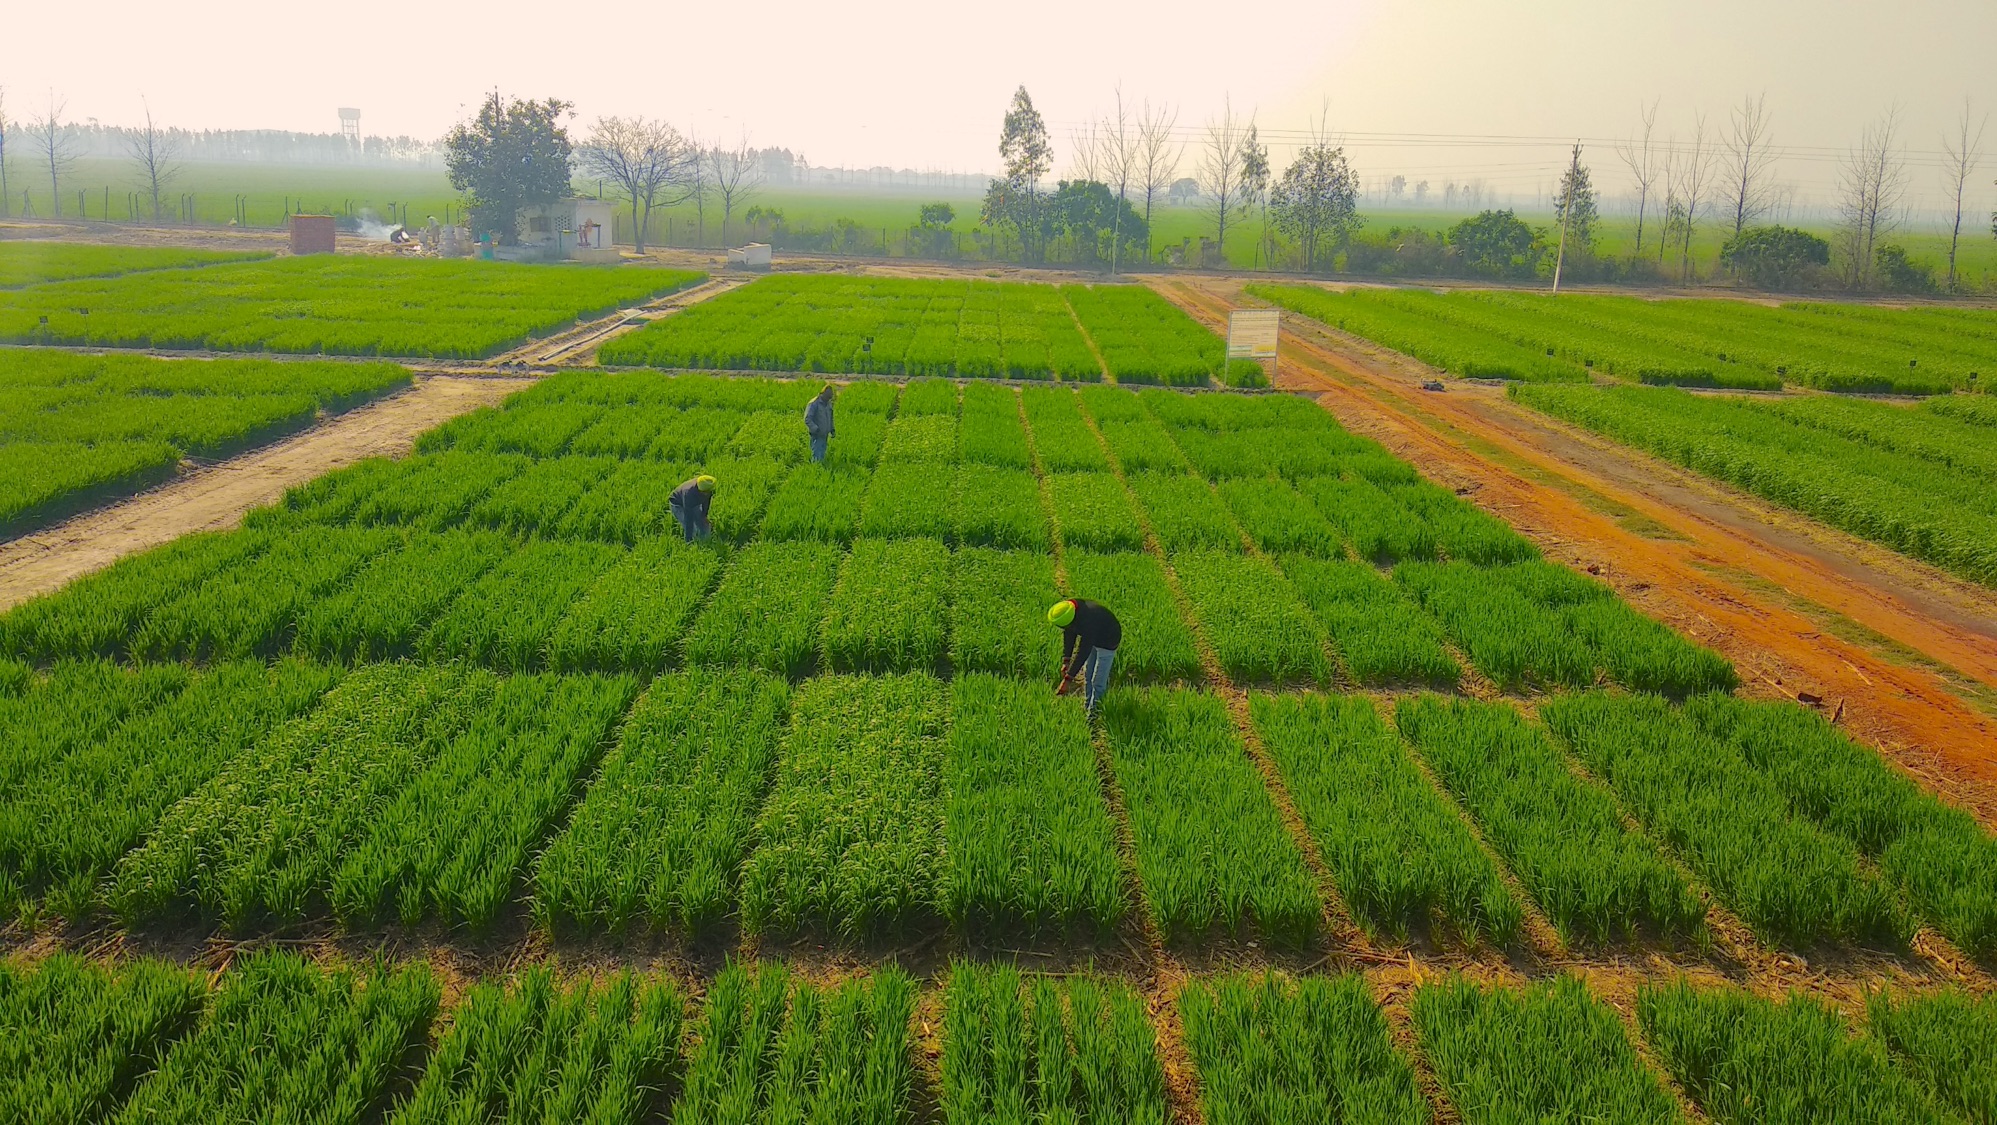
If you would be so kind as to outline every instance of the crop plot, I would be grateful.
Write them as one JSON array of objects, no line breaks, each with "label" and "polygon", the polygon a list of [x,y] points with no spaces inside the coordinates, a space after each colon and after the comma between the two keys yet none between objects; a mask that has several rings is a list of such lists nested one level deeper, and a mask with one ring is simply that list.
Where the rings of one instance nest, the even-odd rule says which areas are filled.
[{"label": "crop plot", "polygon": [[812,543],[756,543],[738,553],[705,608],[696,619],[686,641],[686,662],[690,665],[747,666],[786,676],[800,675],[814,664],[818,651],[819,627],[826,599],[833,588],[842,554],[836,547]]},{"label": "crop plot", "polygon": [[132,655],[153,659],[233,659],[269,653],[281,647],[299,610],[331,591],[370,560],[399,545],[399,537],[385,529],[324,528],[277,535],[265,550],[227,569],[152,612],[131,636]]},{"label": "crop plot", "polygon": [[1347,672],[1357,683],[1368,686],[1409,685],[1454,686],[1461,670],[1443,646],[1441,629],[1395,586],[1367,564],[1345,560],[1330,561],[1293,555],[1281,558],[1280,566],[1300,599],[1322,621]]},{"label": "crop plot", "polygon": [[1661,935],[1690,935],[1702,929],[1705,909],[1692,890],[1645,839],[1624,829],[1614,799],[1571,773],[1557,750],[1508,706],[1418,696],[1401,700],[1394,711],[1397,727],[1479,825],[1485,837],[1567,942],[1602,943],[1635,937],[1638,930]]},{"label": "crop plot", "polygon": [[[1638,1016],[1645,1035],[1679,1083],[1711,1118],[1722,1121],[1800,1120],[1811,1121],[1927,1122],[1937,1120],[1917,1086],[1891,1066],[1885,1050],[1877,1040],[1853,1037],[1834,1010],[1812,998],[1794,994],[1781,1004],[1731,988],[1699,990],[1683,981],[1645,988],[1638,996]],[[1780,1106],[1790,1116],[1775,1119],[1763,1108]]]},{"label": "crop plot", "polygon": [[[1957,441],[1906,436],[1954,420],[1941,412],[1943,401],[1913,413],[1882,404],[1849,404],[1872,417],[1899,421],[1892,437],[1868,424],[1837,425],[1829,408],[1694,395],[1674,390],[1617,387],[1517,396],[1527,405],[1909,555],[1986,586],[1997,585],[1997,513],[1991,503],[1997,470],[1988,459],[1997,439]],[[1939,457],[1932,441],[1958,451]]]},{"label": "crop plot", "polygon": [[305,363],[281,364],[260,360],[177,361],[135,356],[94,356],[34,350],[0,349],[0,532],[19,533],[98,502],[136,492],[173,475],[184,457],[222,457],[309,426],[323,413],[343,410],[409,384],[410,372],[390,364]]},{"label": "crop plot", "polygon": [[662,1088],[679,1068],[679,1043],[686,1002],[671,981],[653,980],[641,985],[627,972],[596,988],[586,980],[564,990],[544,967],[520,973],[510,989],[495,981],[475,986],[453,1010],[451,1025],[411,1096],[399,1106],[393,1121],[412,1123],[475,1119],[622,1122],[635,1123],[663,1107]]},{"label": "crop plot", "polygon": [[949,606],[950,662],[957,673],[978,672],[1022,678],[1052,678],[1060,658],[1060,633],[1046,624],[1044,612],[1057,598],[1054,564],[1048,556],[1027,552],[968,547],[959,549],[952,558],[952,593]]},{"label": "crop plot", "polygon": [[169,247],[118,247],[80,244],[50,239],[17,239],[0,244],[0,289],[10,289],[35,284],[91,277],[106,277],[151,270],[184,269],[216,264],[264,259],[270,255],[251,252],[228,252]]},{"label": "crop plot", "polygon": [[820,636],[825,667],[835,671],[932,671],[939,667],[946,652],[951,555],[940,539],[857,540],[843,564],[829,600]]},{"label": "crop plot", "polygon": [[1060,290],[1101,352],[1110,375],[1120,383],[1205,386],[1220,369],[1223,353],[1222,341],[1150,289],[1140,285],[1098,286],[1066,285]]},{"label": "crop plot", "polygon": [[0,651],[37,662],[112,655],[123,651],[138,626],[158,607],[181,596],[221,570],[260,551],[270,540],[262,535],[217,532],[189,535],[150,552],[126,557],[104,571],[84,577],[59,590],[30,601],[0,617]]},{"label": "crop plot", "polygon": [[299,613],[295,645],[298,651],[326,660],[392,659],[411,655],[418,637],[466,587],[499,563],[513,547],[505,537],[490,533],[447,532],[439,534],[412,532],[404,543],[372,558],[347,582]]},{"label": "crop plot", "polygon": [[880,460],[885,464],[904,463],[948,464],[955,461],[958,454],[958,421],[953,410],[947,413],[902,414],[889,423],[881,440]]},{"label": "crop plot", "polygon": [[1333,977],[1307,976],[1288,983],[1272,975],[1259,978],[1239,975],[1186,986],[1178,997],[1187,1043],[1199,1076],[1201,1111],[1210,1125],[1304,1125],[1311,1122],[1364,1121],[1395,1125],[1426,1125],[1430,1117],[1408,1061],[1395,1050],[1386,1018],[1357,975]]},{"label": "crop plot", "polygon": [[[312,707],[339,678],[337,670],[286,660],[266,669],[259,661],[220,665],[194,678],[185,689],[39,765],[34,785],[9,785],[0,801],[0,905],[42,893],[56,912],[78,919],[94,908],[99,885],[121,856],[140,843],[167,808],[190,793],[269,732]],[[15,752],[24,756],[36,743],[17,725]]]},{"label": "crop plot", "polygon": [[1062,541],[1066,546],[1105,552],[1138,550],[1143,546],[1143,530],[1126,489],[1115,475],[1103,472],[1050,473],[1047,482]]},{"label": "crop plot", "polygon": [[757,821],[757,844],[742,873],[741,906],[746,923],[755,930],[785,932],[819,929],[849,937],[897,932],[937,913],[937,889],[943,862],[940,779],[948,697],[934,677],[918,674],[879,678],[823,677],[799,686],[792,699],[792,721],[779,756],[775,786]]},{"label": "crop plot", "polygon": [[1282,772],[1287,789],[1332,872],[1343,900],[1368,931],[1397,938],[1439,922],[1471,941],[1482,939],[1503,947],[1516,939],[1521,923],[1521,908],[1462,820],[1421,774],[1367,699],[1313,695],[1294,696],[1257,694],[1250,700],[1255,726]]},{"label": "crop plot", "polygon": [[1487,991],[1458,976],[1421,986],[1411,1008],[1425,1050],[1450,1098],[1471,1125],[1529,1120],[1588,1120],[1675,1125],[1684,1119],[1673,1100],[1635,1053],[1616,1014],[1591,995],[1578,977],[1562,976],[1518,992],[1501,989]]},{"label": "crop plot", "polygon": [[744,1125],[765,1121],[849,1122],[858,1125],[890,1125],[906,1119],[912,1079],[914,984],[902,971],[891,968],[823,990],[791,977],[781,966],[765,965],[754,972],[733,964],[719,973],[708,993],[673,1120],[701,1125]]},{"label": "crop plot", "polygon": [[783,682],[761,673],[699,670],[655,679],[625,723],[618,742],[566,827],[537,861],[535,913],[548,922],[621,930],[638,921],[697,932],[718,922],[732,906],[740,866],[751,841],[756,812],[768,784],[787,710],[788,690]]},{"label": "crop plot", "polygon": [[1360,561],[1388,564],[1405,560],[1419,561],[1436,559],[1438,551],[1434,530],[1370,480],[1357,477],[1311,477],[1298,481],[1298,488],[1321,513],[1341,531]]},{"label": "crop plot", "polygon": [[1127,908],[1111,819],[1101,791],[1087,724],[1078,712],[1040,685],[971,674],[952,683],[951,721],[944,762],[946,864],[941,893],[944,914],[963,932],[994,937],[1010,932],[1108,934],[1123,917]]},{"label": "crop plot", "polygon": [[1342,535],[1287,482],[1273,478],[1237,478],[1220,483],[1218,490],[1242,526],[1263,552],[1298,552],[1323,558],[1336,558],[1342,553]]},{"label": "crop plot", "polygon": [[883,538],[923,537],[945,539],[953,535],[957,505],[955,487],[939,487],[939,467],[931,463],[885,464],[873,473],[862,501],[859,535]]},{"label": "crop plot", "polygon": [[0,1117],[19,1122],[102,1120],[172,1043],[196,1025],[206,993],[197,974],[154,961],[136,961],[114,973],[96,961],[60,952],[29,969],[0,961]]},{"label": "crop plot", "polygon": [[157,1121],[253,1122],[312,1106],[312,1120],[358,1124],[381,1113],[411,1049],[422,1044],[439,1004],[439,983],[426,967],[324,972],[290,951],[251,954],[223,983],[197,1029],[170,1050],[111,1120],[126,1125]]},{"label": "crop plot", "polygon": [[1170,1117],[1154,1033],[1140,998],[1128,986],[1081,977],[1061,983],[1045,977],[1026,980],[1013,968],[984,968],[960,961],[952,966],[944,1005],[943,1120],[958,1125],[997,1121],[1057,1120],[1092,1125],[1164,1125]]},{"label": "crop plot", "polygon": [[1189,551],[1173,556],[1171,565],[1185,591],[1201,630],[1226,674],[1237,682],[1274,683],[1298,681],[1320,685],[1330,678],[1324,627],[1299,600],[1277,568],[1265,559],[1230,551]]},{"label": "crop plot", "polygon": [[537,462],[518,475],[502,483],[472,509],[468,523],[527,537],[553,527],[582,497],[591,491],[619,463],[613,458],[569,456]]},{"label": "crop plot", "polygon": [[682,271],[396,259],[344,255],[293,257],[39,285],[0,293],[0,340],[120,347],[180,348],[468,359],[484,356],[585,317],[704,281],[705,274]]},{"label": "crop plot", "polygon": [[623,548],[584,541],[543,540],[524,544],[470,585],[421,638],[418,649],[428,661],[462,659],[509,671],[526,671],[547,665],[549,643],[573,603],[591,589],[600,577],[626,561],[630,553]]},{"label": "crop plot", "polygon": [[373,919],[393,912],[407,926],[432,916],[477,927],[489,925],[508,902],[531,848],[553,827],[585,770],[591,766],[637,690],[629,677],[520,676],[499,683],[491,700],[381,812],[379,822],[337,860],[329,895],[334,911],[345,919]]},{"label": "crop plot", "polygon": [[777,540],[812,540],[842,544],[850,541],[860,520],[862,503],[870,479],[866,472],[807,463],[793,470],[771,498],[760,530],[763,538]]},{"label": "crop plot", "polygon": [[1163,549],[1173,553],[1189,549],[1242,549],[1242,533],[1224,501],[1204,480],[1175,471],[1134,472],[1127,478],[1130,488],[1144,508],[1149,523]]},{"label": "crop plot", "polygon": [[1064,594],[1094,600],[1113,608],[1124,628],[1125,637],[1114,666],[1115,676],[1143,681],[1197,681],[1204,675],[1199,654],[1188,626],[1180,615],[1160,562],[1147,554],[1096,554],[1070,550],[1065,556],[1069,582]]},{"label": "crop plot", "polygon": [[1885,992],[1874,993],[1868,1000],[1868,1024],[1871,1034],[1886,1045],[1893,1059],[1902,1064],[1942,1103],[1971,1121],[1986,1122],[1997,1118],[1997,1050],[1997,1001],[1953,989],[1924,995],[1895,997]]},{"label": "crop plot", "polygon": [[1860,867],[1856,848],[1796,815],[1772,780],[1678,721],[1661,699],[1588,694],[1551,700],[1540,710],[1543,719],[1595,773],[1615,789],[1631,812],[1657,836],[1685,855],[1689,865],[1766,941],[1796,949],[1827,942],[1901,944],[1912,931],[1884,886]]},{"label": "crop plot", "polygon": [[599,353],[602,363],[676,368],[853,373],[978,378],[1095,378],[1100,370],[1056,289],[1048,285],[834,276],[782,276],[763,279],[611,342]]},{"label": "crop plot", "polygon": [[607,571],[575,601],[549,638],[548,663],[555,669],[565,671],[627,671],[650,675],[676,662],[680,656],[681,640],[724,567],[721,553],[706,545],[687,544],[676,538],[658,538],[640,546]]},{"label": "crop plot", "polygon": [[1191,940],[1216,932],[1255,932],[1277,944],[1303,944],[1317,931],[1320,905],[1309,874],[1220,699],[1207,694],[1179,689],[1151,688],[1114,690],[1105,700],[1105,724],[1129,813],[1146,905],[1158,929],[1177,940]]},{"label": "crop plot", "polygon": [[1035,476],[1023,470],[983,468],[966,465],[958,473],[953,521],[955,541],[961,546],[1047,550],[1051,544],[1051,527]]}]

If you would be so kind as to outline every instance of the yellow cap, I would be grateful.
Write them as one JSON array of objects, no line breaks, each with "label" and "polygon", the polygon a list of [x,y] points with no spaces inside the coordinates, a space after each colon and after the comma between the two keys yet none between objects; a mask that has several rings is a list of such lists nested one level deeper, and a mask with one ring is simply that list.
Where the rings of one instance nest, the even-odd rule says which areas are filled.
[{"label": "yellow cap", "polygon": [[695,478],[695,483],[698,491],[711,493],[715,490],[716,484],[715,478],[709,475],[700,475]]},{"label": "yellow cap", "polygon": [[1076,611],[1075,601],[1065,599],[1052,605],[1047,613],[1047,619],[1050,624],[1064,628],[1073,621]]}]

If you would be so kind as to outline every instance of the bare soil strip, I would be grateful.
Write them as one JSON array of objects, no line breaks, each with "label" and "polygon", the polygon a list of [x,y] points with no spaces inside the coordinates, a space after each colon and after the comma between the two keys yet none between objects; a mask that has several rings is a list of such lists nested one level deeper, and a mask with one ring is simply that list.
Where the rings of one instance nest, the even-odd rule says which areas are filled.
[{"label": "bare soil strip", "polygon": [[[1997,597],[1914,562],[1865,545],[1840,544],[1838,534],[1792,515],[1782,524],[1747,500],[1633,451],[1602,443],[1554,442],[1555,426],[1496,395],[1452,382],[1446,394],[1418,389],[1428,370],[1406,359],[1372,354],[1334,334],[1293,319],[1282,372],[1284,386],[1313,391],[1347,428],[1373,438],[1532,538],[1551,557],[1597,574],[1642,610],[1725,654],[1740,669],[1749,694],[1810,701],[1934,789],[1997,826],[1997,718],[1987,708],[1987,685],[1997,685],[1997,640],[1984,632],[1997,617]],[[1202,322],[1217,326],[1230,308],[1246,304],[1236,286],[1169,284],[1159,290]],[[1806,552],[1788,540],[1806,527],[1814,548]],[[1672,484],[1705,491],[1696,504]]]},{"label": "bare soil strip", "polygon": [[287,489],[364,458],[406,454],[420,434],[460,414],[495,403],[529,384],[522,379],[421,375],[410,389],[348,412],[276,444],[209,467],[195,469],[151,491],[0,545],[0,609],[5,609],[134,553],[194,532],[234,528],[250,509],[277,500]]}]

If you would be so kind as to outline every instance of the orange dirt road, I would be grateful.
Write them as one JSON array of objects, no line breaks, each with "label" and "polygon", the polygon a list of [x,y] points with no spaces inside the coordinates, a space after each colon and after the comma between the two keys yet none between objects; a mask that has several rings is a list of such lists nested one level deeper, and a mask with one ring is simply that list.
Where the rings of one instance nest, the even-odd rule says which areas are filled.
[{"label": "orange dirt road", "polygon": [[401,455],[411,449],[418,435],[458,415],[495,402],[532,384],[528,379],[420,375],[409,389],[340,415],[275,444],[181,476],[153,490],[0,545],[0,610],[10,607],[112,563],[119,558],[194,532],[235,527],[250,509],[278,499],[288,488],[368,457]]},{"label": "orange dirt road", "polygon": [[[1992,825],[1997,821],[1997,594],[1561,423],[1512,402],[1497,391],[1451,380],[1445,393],[1422,392],[1419,383],[1434,373],[1410,359],[1373,350],[1305,319],[1287,316],[1280,383],[1312,392],[1351,430],[1374,438],[1534,539],[1548,555],[1598,574],[1642,610],[1727,655],[1739,669],[1750,694],[1813,697],[1846,728]],[[1223,328],[1228,309],[1262,304],[1241,294],[1239,282],[1160,282],[1159,292],[1205,323]]]}]

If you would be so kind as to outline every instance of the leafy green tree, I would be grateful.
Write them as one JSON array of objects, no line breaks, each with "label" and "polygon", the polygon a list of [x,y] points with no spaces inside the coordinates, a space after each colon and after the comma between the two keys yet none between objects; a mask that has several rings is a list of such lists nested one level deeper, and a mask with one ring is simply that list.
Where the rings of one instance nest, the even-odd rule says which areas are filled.
[{"label": "leafy green tree", "polygon": [[1878,247],[1875,253],[1875,277],[1879,286],[1889,292],[1922,294],[1936,292],[1937,284],[1932,269],[1924,264],[1909,259],[1906,249],[1898,244],[1886,244]]},{"label": "leafy green tree", "polygon": [[1570,165],[1563,175],[1555,202],[1555,220],[1565,224],[1568,252],[1593,253],[1594,229],[1599,217],[1595,193],[1592,188],[1589,170],[1580,163],[1578,144]]},{"label": "leafy green tree", "polygon": [[1273,256],[1269,242],[1270,179],[1271,171],[1268,146],[1260,142],[1256,126],[1251,122],[1241,150],[1241,180],[1248,204],[1260,206],[1260,228],[1255,266],[1262,267],[1265,254]]},{"label": "leafy green tree", "polygon": [[1358,182],[1341,149],[1321,142],[1302,148],[1271,191],[1270,208],[1276,229],[1295,241],[1304,271],[1329,267],[1336,252],[1346,247],[1363,221],[1356,211]]},{"label": "leafy green tree", "polygon": [[1724,244],[1720,253],[1721,264],[1741,278],[1760,288],[1779,290],[1791,288],[1806,278],[1813,267],[1828,267],[1830,260],[1830,247],[1827,241],[1802,230],[1778,226],[1748,227]]},{"label": "leafy green tree", "polygon": [[1046,242],[1051,233],[1051,222],[1036,185],[1052,168],[1053,152],[1045,123],[1023,85],[1017,88],[1003,122],[999,150],[1006,169],[1003,179],[991,180],[981,211],[981,222],[989,226],[1010,226],[1020,240],[1023,258],[1031,263],[1044,259]]},{"label": "leafy green tree", "polygon": [[474,234],[494,234],[503,246],[518,243],[520,211],[527,206],[550,204],[571,194],[570,176],[572,145],[561,118],[570,111],[570,103],[551,98],[544,101],[513,100],[504,104],[496,91],[471,121],[456,124],[445,138],[447,172],[454,188],[469,193],[468,212]]},{"label": "leafy green tree", "polygon": [[[1105,184],[1097,181],[1061,181],[1049,204],[1055,230],[1072,241],[1077,261],[1085,264],[1104,265],[1144,244],[1147,234],[1146,224],[1128,200],[1121,198]],[[1120,253],[1114,244],[1119,236],[1123,240]]]},{"label": "leafy green tree", "polygon": [[1535,275],[1544,249],[1533,229],[1510,210],[1485,210],[1474,218],[1463,220],[1448,232],[1448,241],[1462,266],[1471,273],[1497,278],[1529,278]]},{"label": "leafy green tree", "polygon": [[918,215],[919,225],[925,228],[948,228],[956,219],[954,207],[947,202],[933,202],[921,205]]}]

